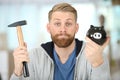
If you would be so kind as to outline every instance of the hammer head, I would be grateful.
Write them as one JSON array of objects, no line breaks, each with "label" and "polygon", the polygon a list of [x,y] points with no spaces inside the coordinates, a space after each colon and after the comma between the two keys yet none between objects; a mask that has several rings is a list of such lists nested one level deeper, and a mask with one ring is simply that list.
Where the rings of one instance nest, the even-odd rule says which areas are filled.
[{"label": "hammer head", "polygon": [[25,25],[27,24],[25,20],[21,21],[19,21],[11,24],[7,26],[10,27],[15,27]]}]

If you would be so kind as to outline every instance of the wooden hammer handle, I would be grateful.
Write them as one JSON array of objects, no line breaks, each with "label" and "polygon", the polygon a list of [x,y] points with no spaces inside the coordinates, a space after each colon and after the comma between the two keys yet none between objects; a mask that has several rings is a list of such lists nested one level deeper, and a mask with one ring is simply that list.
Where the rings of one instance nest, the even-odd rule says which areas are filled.
[{"label": "wooden hammer handle", "polygon": [[[24,46],[24,41],[22,31],[21,26],[17,26],[16,29],[17,27],[17,33],[18,41],[20,46]],[[24,61],[23,64],[23,71],[24,77],[29,77],[29,72],[27,62]]]},{"label": "wooden hammer handle", "polygon": [[16,29],[17,27],[17,33],[18,41],[20,46],[24,46],[24,41],[22,31],[21,26],[17,26]]}]

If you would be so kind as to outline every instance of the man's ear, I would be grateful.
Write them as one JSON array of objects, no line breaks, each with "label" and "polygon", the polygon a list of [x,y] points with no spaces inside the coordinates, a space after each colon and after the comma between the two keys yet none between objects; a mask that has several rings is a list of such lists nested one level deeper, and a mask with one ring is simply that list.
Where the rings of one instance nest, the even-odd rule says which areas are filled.
[{"label": "man's ear", "polygon": [[79,24],[77,22],[76,27],[76,34],[78,32],[79,28]]},{"label": "man's ear", "polygon": [[46,27],[47,27],[47,30],[50,34],[50,24],[48,23]]}]

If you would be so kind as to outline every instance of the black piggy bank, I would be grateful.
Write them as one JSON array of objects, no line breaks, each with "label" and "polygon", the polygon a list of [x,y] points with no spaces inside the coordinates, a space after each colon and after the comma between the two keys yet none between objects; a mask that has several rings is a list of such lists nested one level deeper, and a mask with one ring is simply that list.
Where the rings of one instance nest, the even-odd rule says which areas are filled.
[{"label": "black piggy bank", "polygon": [[103,44],[106,40],[106,33],[103,26],[98,27],[91,25],[89,30],[88,31],[86,35],[92,40],[96,43],[100,45],[104,45]]}]

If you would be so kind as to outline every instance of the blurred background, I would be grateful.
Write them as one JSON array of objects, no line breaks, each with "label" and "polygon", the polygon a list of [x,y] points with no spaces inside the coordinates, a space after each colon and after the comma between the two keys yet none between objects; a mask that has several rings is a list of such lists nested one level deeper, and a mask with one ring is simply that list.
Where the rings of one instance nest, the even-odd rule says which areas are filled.
[{"label": "blurred background", "polygon": [[50,9],[57,3],[66,2],[71,4],[77,9],[78,13],[78,22],[80,27],[78,32],[76,36],[79,40],[84,40],[86,33],[89,28],[91,24],[96,26],[100,26],[103,25],[107,33],[111,38],[110,44],[108,45],[104,51],[104,54],[108,55],[110,62],[110,67],[112,80],[120,80],[120,0],[64,0],[66,1],[62,0],[0,0],[0,80],[9,80],[11,74],[12,74],[14,66],[12,53],[14,49],[18,46],[18,41],[17,37],[16,28],[14,27],[8,28],[8,25],[12,23],[18,21],[25,20],[27,21],[27,25],[22,26],[23,33],[24,37],[24,41],[26,42],[28,46],[28,50],[32,48],[40,46],[41,43],[45,43],[47,41],[51,41],[50,36],[46,29],[46,25],[48,22],[48,18],[47,16]]}]

